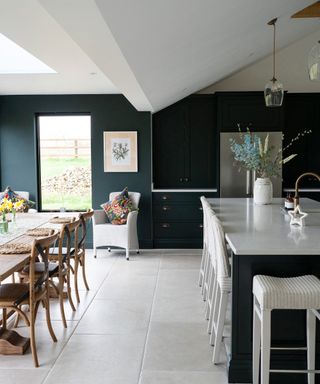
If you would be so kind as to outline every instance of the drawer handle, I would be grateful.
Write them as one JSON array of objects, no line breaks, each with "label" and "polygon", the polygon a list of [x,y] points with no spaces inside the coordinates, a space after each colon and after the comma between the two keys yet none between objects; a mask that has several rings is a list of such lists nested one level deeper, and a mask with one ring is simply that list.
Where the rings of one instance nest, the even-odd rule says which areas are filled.
[{"label": "drawer handle", "polygon": [[201,205],[199,208],[200,211],[203,211],[203,207]]},{"label": "drawer handle", "polygon": [[171,209],[171,207],[167,206],[163,206],[162,209],[163,211],[167,211]]},{"label": "drawer handle", "polygon": [[162,200],[168,200],[168,196],[164,195],[160,198],[162,198]]},{"label": "drawer handle", "polygon": [[199,224],[199,228],[203,229],[201,228],[203,228],[203,224]]},{"label": "drawer handle", "polygon": [[178,181],[183,182],[183,178],[182,177],[178,179],[180,180]]},{"label": "drawer handle", "polygon": [[162,224],[162,228],[169,228],[170,226],[170,224],[165,223],[167,224]]},{"label": "drawer handle", "polygon": [[190,179],[186,177],[184,180],[186,182],[190,181],[188,180]]}]

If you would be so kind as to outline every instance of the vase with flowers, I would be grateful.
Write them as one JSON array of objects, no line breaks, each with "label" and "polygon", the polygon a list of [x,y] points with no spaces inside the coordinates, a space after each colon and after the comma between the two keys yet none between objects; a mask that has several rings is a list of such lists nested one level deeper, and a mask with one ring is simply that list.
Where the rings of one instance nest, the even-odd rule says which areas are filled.
[{"label": "vase with flowers", "polygon": [[254,184],[253,198],[255,203],[260,205],[272,203],[273,191],[271,177],[280,177],[282,166],[292,160],[298,154],[291,154],[283,158],[283,154],[291,147],[296,140],[305,135],[311,133],[311,130],[305,130],[292,139],[286,147],[279,147],[278,149],[269,144],[269,134],[265,137],[264,142],[258,134],[251,131],[247,128],[245,132],[242,132],[238,124],[239,132],[239,142],[233,139],[230,140],[230,147],[236,162],[240,167],[250,171],[255,171],[257,178]]},{"label": "vase with flowers", "polygon": [[1,216],[0,223],[0,233],[7,233],[8,231],[8,221],[7,214],[11,213],[12,217],[11,216],[11,221],[15,226],[16,218],[16,213],[21,210],[23,209],[24,201],[23,199],[17,200],[7,199],[9,198],[5,197],[1,200],[0,207],[0,212]]}]

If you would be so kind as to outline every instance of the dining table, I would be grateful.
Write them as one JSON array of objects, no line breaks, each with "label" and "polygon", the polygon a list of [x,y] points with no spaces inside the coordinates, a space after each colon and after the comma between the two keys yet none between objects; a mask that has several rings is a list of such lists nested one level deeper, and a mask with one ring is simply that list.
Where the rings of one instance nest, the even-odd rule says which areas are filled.
[{"label": "dining table", "polygon": [[[307,198],[300,198],[301,211],[307,213],[304,226],[290,225],[290,216],[283,206],[283,199],[275,197],[270,205],[255,205],[252,198],[211,198],[207,199],[223,225],[225,233],[225,239],[231,250],[231,268],[232,288],[231,311],[231,341],[228,356],[228,379],[230,383],[252,383],[252,324],[253,312],[252,280],[255,275],[260,274],[281,277],[291,277],[312,274],[320,278],[320,203]],[[280,310],[272,312],[272,347],[283,346],[289,349],[283,351],[275,350],[271,352],[271,366],[275,369],[304,369],[306,364],[306,352],[302,350],[295,351],[289,348],[295,346],[306,347],[306,316],[305,311],[297,310]],[[279,374],[271,373],[270,383],[304,383],[306,379],[305,375]],[[317,348],[316,362],[320,360],[320,348]],[[320,332],[317,332],[317,346],[320,347]]]},{"label": "dining table", "polygon": [[[11,243],[32,243],[36,237],[26,235],[27,230],[44,227],[59,230],[62,224],[50,223],[50,221],[53,217],[60,216],[64,217],[69,216],[74,216],[78,214],[74,212],[59,213],[55,212],[44,212],[40,213],[17,213],[15,222],[9,222],[9,232],[0,234],[0,245]],[[12,329],[4,329],[0,326],[0,354],[23,354],[29,347],[30,343],[30,339],[26,337],[22,337],[19,333]],[[15,272],[20,270],[29,262],[31,254],[30,253],[6,254],[0,254],[0,284],[12,276]]]}]

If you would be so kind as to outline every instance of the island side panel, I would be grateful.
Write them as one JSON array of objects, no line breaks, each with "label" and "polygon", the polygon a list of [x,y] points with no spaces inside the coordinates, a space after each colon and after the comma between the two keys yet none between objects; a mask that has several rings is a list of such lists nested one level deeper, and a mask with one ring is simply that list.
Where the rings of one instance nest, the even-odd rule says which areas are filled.
[{"label": "island side panel", "polygon": [[[232,297],[232,328],[231,355],[228,374],[230,383],[252,383],[252,356],[251,352],[252,346],[252,278],[257,274],[262,274],[283,277],[290,277],[308,274],[314,274],[320,278],[320,255],[240,255],[232,254],[232,280],[233,284]],[[272,346],[306,346],[305,311],[281,311],[272,312]],[[273,351],[271,359],[271,366],[275,369],[305,369],[305,352],[297,351]],[[269,383],[282,383],[298,384],[306,382],[306,375],[271,374]],[[317,361],[320,362],[320,335],[317,331]],[[315,381],[320,383],[320,374]],[[316,329],[320,328],[318,324]]]}]

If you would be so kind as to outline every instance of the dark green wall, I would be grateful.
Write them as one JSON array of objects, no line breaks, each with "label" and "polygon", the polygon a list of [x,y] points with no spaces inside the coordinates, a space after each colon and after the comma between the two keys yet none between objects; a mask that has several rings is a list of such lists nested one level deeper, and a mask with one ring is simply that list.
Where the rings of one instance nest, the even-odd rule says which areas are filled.
[{"label": "dark green wall", "polygon": [[[138,191],[142,193],[138,225],[140,243],[140,247],[152,247],[151,214],[151,115],[147,112],[137,112],[133,106],[121,95],[44,95],[40,96],[0,96],[0,137],[1,183],[2,189],[8,185],[17,190],[25,190],[30,192],[30,198],[37,201],[37,170],[36,147],[36,113],[87,113],[91,114],[92,132],[92,196],[93,208],[99,208],[100,204],[106,201],[110,192],[120,190],[127,185],[130,191]],[[131,131],[138,131],[138,173],[103,173],[103,132],[108,130]]]}]

